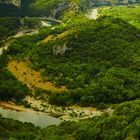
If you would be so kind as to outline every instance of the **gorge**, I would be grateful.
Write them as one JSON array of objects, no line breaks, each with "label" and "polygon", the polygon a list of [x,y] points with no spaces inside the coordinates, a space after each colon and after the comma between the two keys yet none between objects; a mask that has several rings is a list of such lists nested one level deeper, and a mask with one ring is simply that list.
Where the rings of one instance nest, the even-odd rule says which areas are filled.
[{"label": "gorge", "polygon": [[19,1],[1,0],[0,3],[0,92],[0,139],[4,140],[140,140],[140,59],[140,9],[139,0],[62,0],[25,0]]}]

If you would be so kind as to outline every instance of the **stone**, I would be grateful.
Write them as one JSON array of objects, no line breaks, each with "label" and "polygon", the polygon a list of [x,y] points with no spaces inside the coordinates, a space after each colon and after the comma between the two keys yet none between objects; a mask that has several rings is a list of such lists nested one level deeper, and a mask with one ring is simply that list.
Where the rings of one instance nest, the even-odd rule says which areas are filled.
[{"label": "stone", "polygon": [[21,0],[0,0],[0,3],[11,4],[16,6],[20,8],[21,4]]}]

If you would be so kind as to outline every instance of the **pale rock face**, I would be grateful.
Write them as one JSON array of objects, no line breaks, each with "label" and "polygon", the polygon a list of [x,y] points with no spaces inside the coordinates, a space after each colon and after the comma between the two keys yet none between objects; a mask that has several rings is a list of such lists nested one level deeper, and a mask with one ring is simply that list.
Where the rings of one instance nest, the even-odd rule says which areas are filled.
[{"label": "pale rock face", "polygon": [[0,3],[11,4],[12,4],[20,8],[21,2],[21,0],[0,0]]},{"label": "pale rock face", "polygon": [[110,3],[111,4],[123,4],[136,3],[140,3],[140,0],[81,0],[81,2],[84,1],[86,1],[89,8],[90,8],[96,5],[100,4],[101,5],[105,5]]},{"label": "pale rock face", "polygon": [[53,55],[58,56],[56,55],[61,55],[61,56],[68,50],[70,49],[66,46],[66,42],[65,44],[56,46],[53,47]]},{"label": "pale rock face", "polygon": [[[140,0],[80,0],[80,4],[84,11],[85,10],[89,8],[91,8],[99,4],[100,2],[100,5],[108,4],[111,3],[109,4],[113,3],[118,4],[123,4],[136,3],[140,3]],[[71,4],[73,5],[69,5],[68,1],[64,0],[64,2],[58,4],[56,8],[54,10],[53,8],[52,14],[53,12],[53,17],[55,17],[57,13],[62,11],[69,7],[72,7],[76,5]],[[23,0],[0,0],[0,3],[11,4],[12,4],[20,8],[21,4],[21,1]],[[74,8],[78,8],[80,7],[76,7]]]},{"label": "pale rock face", "polygon": [[63,2],[59,4],[58,4],[56,8],[52,10],[52,17],[54,17],[55,18],[58,12],[60,12],[64,10],[67,6],[68,5],[67,2]]},{"label": "pale rock face", "polygon": [[75,9],[76,12],[76,9],[80,8],[75,4],[73,3],[69,3],[68,1],[64,1],[64,2],[57,4],[55,8],[53,9],[52,10],[52,15],[50,15],[54,18],[58,18],[57,17],[59,14],[60,13],[65,10],[68,9],[73,9],[71,10]]}]

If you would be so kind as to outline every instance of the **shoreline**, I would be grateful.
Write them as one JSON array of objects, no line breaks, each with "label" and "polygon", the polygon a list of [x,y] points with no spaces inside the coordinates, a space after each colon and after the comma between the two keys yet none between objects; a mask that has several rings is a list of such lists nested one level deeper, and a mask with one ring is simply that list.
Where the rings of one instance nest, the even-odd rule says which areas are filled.
[{"label": "shoreline", "polygon": [[93,107],[81,107],[76,105],[64,107],[63,106],[59,106],[48,104],[48,102],[46,101],[41,100],[37,100],[32,97],[29,96],[24,99],[28,102],[29,105],[30,103],[31,107],[31,108],[37,111],[48,113],[49,115],[54,117],[59,118],[66,121],[77,121],[79,120],[91,118],[96,116],[100,116],[102,115],[104,111],[102,110],[98,110],[97,108]]},{"label": "shoreline", "polygon": [[25,112],[28,111],[35,111],[31,108],[25,108],[25,107],[21,105],[17,105],[14,103],[9,101],[5,102],[7,101],[0,101],[0,108],[12,110],[14,110],[18,112],[22,111],[20,112],[25,111]]},{"label": "shoreline", "polygon": [[38,113],[43,113],[47,114],[52,117],[62,119],[60,120],[67,121],[77,121],[85,119],[88,119],[97,116],[101,116],[103,113],[103,111],[99,110],[95,109],[97,108],[89,107],[72,106],[68,107],[61,107],[53,105],[48,104],[44,105],[40,100],[36,100],[32,98],[30,98],[31,102],[28,100],[30,102],[31,108],[25,108],[25,106],[21,105],[17,105],[14,103],[10,101],[0,101],[0,108],[12,110],[14,110],[18,112],[26,112],[30,111]]}]

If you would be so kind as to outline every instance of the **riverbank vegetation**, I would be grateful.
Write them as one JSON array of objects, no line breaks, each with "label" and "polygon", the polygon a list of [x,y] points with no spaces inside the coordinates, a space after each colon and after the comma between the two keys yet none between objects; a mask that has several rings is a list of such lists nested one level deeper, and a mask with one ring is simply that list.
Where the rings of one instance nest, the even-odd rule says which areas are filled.
[{"label": "riverbank vegetation", "polygon": [[99,117],[95,117],[91,119],[84,120],[77,122],[64,122],[62,123],[58,126],[50,126],[41,130],[41,129],[30,124],[24,123],[24,124],[20,122],[2,118],[0,118],[0,129],[2,133],[0,133],[0,136],[1,140],[6,140],[10,139],[19,140],[26,140],[24,139],[31,140],[70,140],[84,140],[82,139],[88,140],[92,139],[93,140],[125,140],[123,139],[130,140],[128,139],[136,140],[140,139],[140,133],[139,135],[140,127],[140,113],[139,115],[140,107],[140,103],[139,99],[134,101],[126,102],[120,104],[113,108],[116,110],[111,114],[109,116],[109,112],[107,112],[103,115]]},{"label": "riverbank vegetation", "polygon": [[51,139],[52,140],[64,140],[68,139],[73,140],[84,140],[82,139],[88,140],[92,139],[93,140],[126,140],[124,139],[138,140],[140,137],[139,133],[140,125],[139,121],[140,121],[139,117],[140,117],[139,111],[140,109],[140,100],[135,100],[137,101],[123,103],[119,105],[116,107],[114,112],[112,115],[108,115],[108,113],[107,113],[100,117],[95,117],[91,119],[87,120],[84,120],[77,123],[75,122],[64,122],[58,126],[51,126],[43,130],[41,134],[36,140],[43,140],[44,136],[47,140]]},{"label": "riverbank vegetation", "polygon": [[32,140],[34,139],[39,135],[40,129],[39,127],[35,127],[33,124],[29,123],[23,123],[19,121],[16,121],[11,119],[3,118],[1,115],[0,117],[0,139],[3,140],[26,140],[24,139],[28,140]]}]

